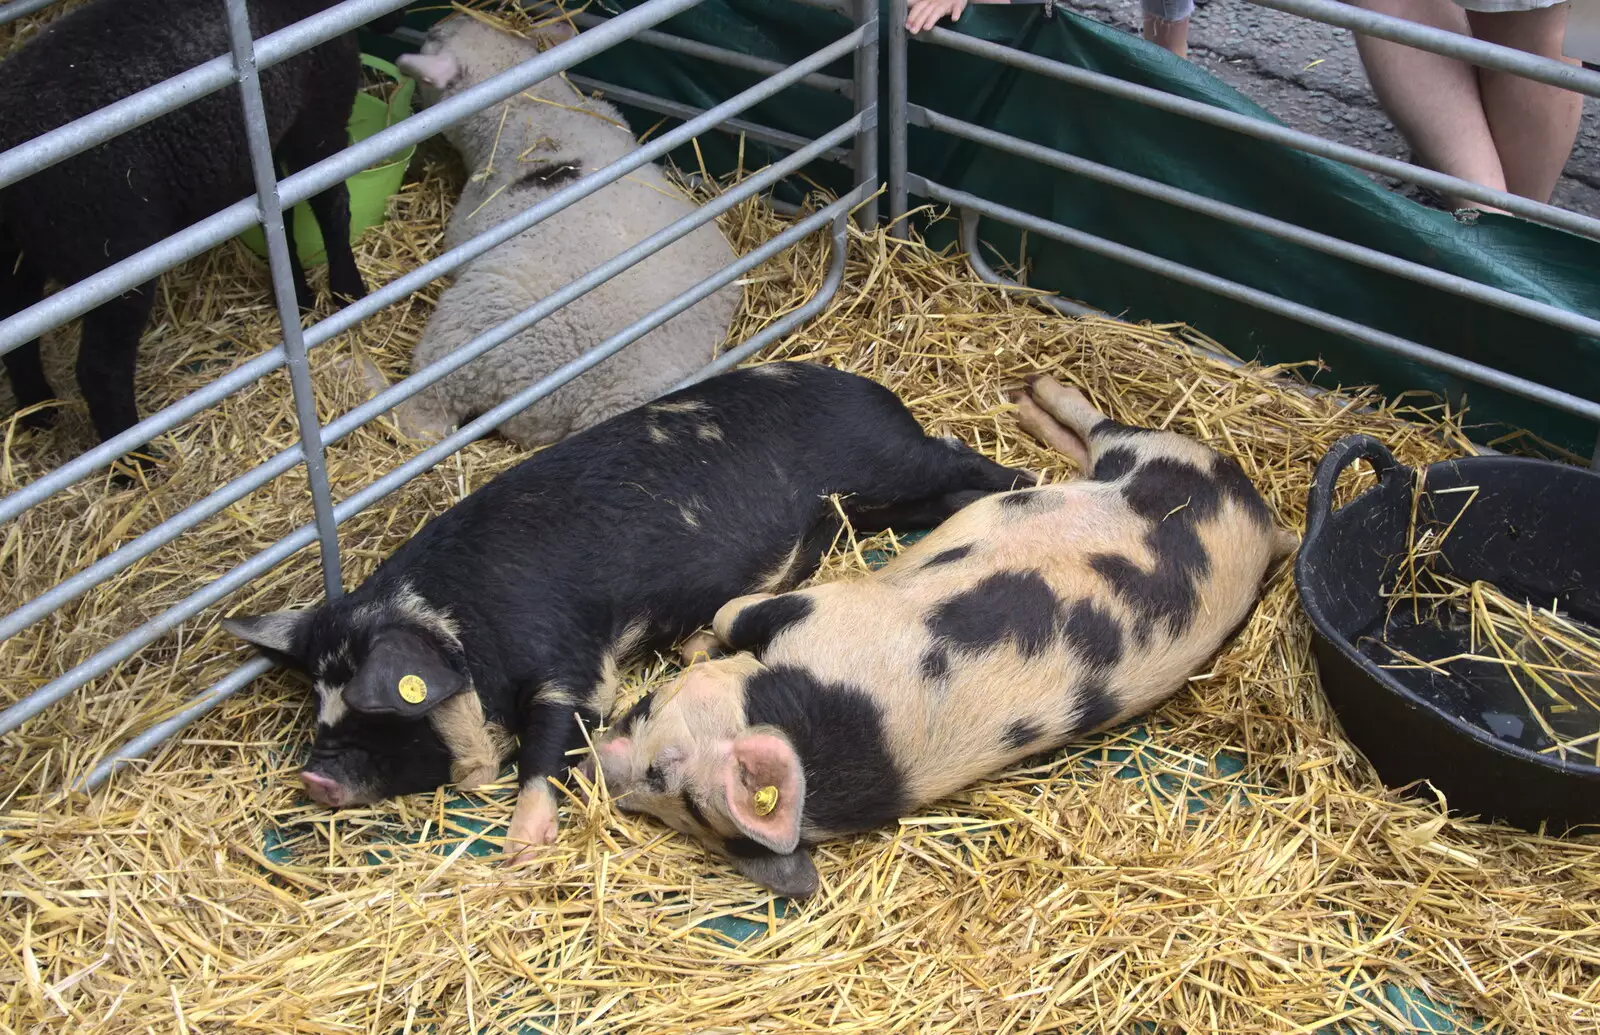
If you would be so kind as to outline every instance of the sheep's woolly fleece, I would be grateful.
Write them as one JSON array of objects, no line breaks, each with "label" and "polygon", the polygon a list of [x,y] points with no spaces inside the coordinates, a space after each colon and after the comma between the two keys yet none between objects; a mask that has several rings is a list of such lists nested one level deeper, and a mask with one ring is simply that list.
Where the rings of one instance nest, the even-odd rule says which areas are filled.
[{"label": "sheep's woolly fleece", "polygon": [[[566,808],[562,839],[529,869],[507,872],[492,851],[514,804],[511,778],[476,795],[436,794],[332,814],[303,800],[293,775],[312,721],[304,684],[281,673],[258,680],[96,795],[58,800],[58,791],[114,745],[180,706],[247,656],[215,627],[221,614],[313,603],[321,590],[316,555],[304,551],[0,741],[0,1030],[105,1032],[834,1031],[1373,1031],[1451,1014],[1486,1031],[1600,1032],[1600,840],[1543,838],[1443,818],[1437,807],[1386,792],[1340,733],[1318,688],[1292,583],[1280,572],[1243,636],[1150,721],[1030,764],[892,827],[821,849],[821,893],[807,904],[774,903],[689,842],[601,803]],[[845,284],[824,313],[773,352],[861,371],[892,386],[933,431],[955,433],[999,459],[1071,478],[1075,471],[1019,434],[1000,389],[1038,370],[1079,385],[1118,420],[1175,427],[1237,457],[1287,526],[1300,527],[1311,467],[1341,435],[1365,430],[1412,464],[1460,452],[1457,416],[1393,410],[1359,393],[1308,398],[1260,368],[1235,368],[1186,350],[1190,331],[1062,318],[974,279],[962,259],[876,233],[852,236]],[[0,609],[10,610],[295,440],[288,379],[275,374],[164,437],[168,460],[146,487],[121,491],[98,479],[63,494],[0,532]],[[12,701],[311,519],[303,475],[295,472],[258,491],[0,647],[0,700]],[[262,263],[233,243],[166,276],[140,361],[140,405],[149,413],[278,341]],[[342,527],[346,584],[354,584],[427,520],[519,458],[502,440],[476,443]],[[384,283],[433,254],[460,173],[429,157],[357,253],[370,283]],[[317,351],[313,366],[324,420],[367,397],[353,355],[400,375],[438,286]],[[736,340],[800,304],[824,278],[828,246],[820,236],[748,277]],[[336,497],[344,497],[419,449],[383,421],[354,433],[329,451]],[[89,440],[79,403],[59,430],[39,437],[6,429],[0,491],[14,491]],[[741,252],[772,235],[782,221],[753,203],[729,213],[722,228]],[[887,540],[840,543],[822,577],[856,577]],[[48,337],[52,374],[67,385],[74,336]],[[632,690],[666,674],[664,663],[630,677]]]}]

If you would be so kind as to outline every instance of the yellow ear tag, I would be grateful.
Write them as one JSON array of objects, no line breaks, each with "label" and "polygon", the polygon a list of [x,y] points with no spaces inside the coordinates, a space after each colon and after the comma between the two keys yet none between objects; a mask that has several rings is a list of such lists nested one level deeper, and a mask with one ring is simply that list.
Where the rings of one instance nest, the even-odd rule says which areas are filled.
[{"label": "yellow ear tag", "polygon": [[773,812],[778,802],[779,794],[777,787],[769,785],[761,788],[754,794],[754,805],[756,813],[761,816],[766,816]]},{"label": "yellow ear tag", "polygon": [[402,699],[409,704],[418,704],[424,701],[428,695],[428,691],[425,681],[417,675],[405,675],[398,681],[398,690]]}]

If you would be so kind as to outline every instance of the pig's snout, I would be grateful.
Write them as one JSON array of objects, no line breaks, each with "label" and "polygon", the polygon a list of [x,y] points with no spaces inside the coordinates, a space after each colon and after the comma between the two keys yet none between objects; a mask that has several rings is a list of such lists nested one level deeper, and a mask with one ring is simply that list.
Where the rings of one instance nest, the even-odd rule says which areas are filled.
[{"label": "pig's snout", "polygon": [[349,788],[329,777],[310,771],[301,771],[299,777],[306,793],[309,797],[320,804],[336,808],[349,804],[353,796]]}]

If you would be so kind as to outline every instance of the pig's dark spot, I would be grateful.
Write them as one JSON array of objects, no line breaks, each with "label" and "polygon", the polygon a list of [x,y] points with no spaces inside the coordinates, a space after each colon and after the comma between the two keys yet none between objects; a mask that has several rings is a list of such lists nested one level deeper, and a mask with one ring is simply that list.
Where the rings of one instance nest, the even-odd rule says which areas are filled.
[{"label": "pig's dark spot", "polygon": [[1193,528],[1186,524],[1161,523],[1145,537],[1156,559],[1154,567],[1146,572],[1126,556],[1115,554],[1095,554],[1090,557],[1090,565],[1122,598],[1137,615],[1136,635],[1141,643],[1146,642],[1152,627],[1163,622],[1171,636],[1180,636],[1193,618],[1199,600],[1193,578],[1206,574],[1210,562]]},{"label": "pig's dark spot", "polygon": [[1046,581],[1035,571],[1010,571],[988,576],[971,589],[943,601],[924,621],[933,637],[955,649],[970,652],[983,652],[1010,641],[1024,656],[1032,657],[1044,651],[1056,634],[1059,603]]},{"label": "pig's dark spot", "polygon": [[778,854],[749,838],[740,836],[724,839],[723,844],[725,850],[731,856],[738,858],[756,858]]},{"label": "pig's dark spot", "polygon": [[514,188],[550,188],[574,181],[579,177],[582,171],[582,163],[574,161],[567,162],[548,162],[536,164],[529,169],[514,182]]},{"label": "pig's dark spot", "polygon": [[703,813],[688,791],[683,789],[680,796],[683,808],[691,821],[704,828],[710,828]]},{"label": "pig's dark spot", "polygon": [[999,505],[1009,511],[1029,511],[1049,509],[1062,503],[1063,499],[1060,493],[1043,489],[1014,490],[999,497]]},{"label": "pig's dark spot", "polygon": [[1209,473],[1187,462],[1167,457],[1158,457],[1145,462],[1122,488],[1123,496],[1134,511],[1148,520],[1162,522],[1178,519],[1188,522],[1205,520],[1216,513],[1222,500],[1220,488]]},{"label": "pig's dark spot", "polygon": [[1102,669],[1114,667],[1122,658],[1124,649],[1122,629],[1115,617],[1085,598],[1076,602],[1068,609],[1065,622],[1065,635],[1074,654],[1086,665]]},{"label": "pig's dark spot", "polygon": [[1123,424],[1110,418],[1104,418],[1090,429],[1090,437],[1117,437],[1130,436],[1154,433],[1158,429]]},{"label": "pig's dark spot", "polygon": [[729,630],[730,646],[737,650],[750,650],[758,653],[783,631],[809,617],[813,607],[811,597],[799,594],[786,594],[745,607],[734,619]]},{"label": "pig's dark spot", "polygon": [[1138,464],[1138,455],[1128,447],[1118,446],[1102,452],[1094,464],[1092,479],[1098,481],[1114,481],[1124,476]]},{"label": "pig's dark spot", "polygon": [[1237,462],[1218,453],[1213,460],[1211,473],[1223,495],[1234,500],[1262,529],[1269,528],[1272,523],[1272,513],[1251,481]]},{"label": "pig's dark spot", "polygon": [[871,697],[859,688],[843,683],[825,683],[798,666],[778,665],[763,670],[746,680],[744,715],[750,725],[772,725],[786,734],[801,759],[807,781],[803,815],[807,826],[837,834],[871,829],[902,815],[907,805],[904,777],[888,747],[883,711]]},{"label": "pig's dark spot", "polygon": [[1210,572],[1210,559],[1199,536],[1196,523],[1217,513],[1223,492],[1209,474],[1189,463],[1160,457],[1141,465],[1121,489],[1132,510],[1152,522],[1144,541],[1153,558],[1153,567],[1147,572],[1120,554],[1092,554],[1089,564],[1122,596],[1140,618],[1135,633],[1143,643],[1155,624],[1164,623],[1171,636],[1180,636],[1193,618],[1198,601],[1195,581]]},{"label": "pig's dark spot", "polygon": [[629,709],[612,727],[621,735],[631,735],[636,725],[643,719],[649,716],[653,701],[654,694],[648,694],[633,705]]},{"label": "pig's dark spot", "polygon": [[936,646],[927,650],[922,657],[920,667],[922,677],[925,681],[932,682],[940,681],[948,675],[950,660],[948,652],[942,648]]},{"label": "pig's dark spot", "polygon": [[1042,730],[1037,724],[1024,720],[1013,721],[1008,725],[1003,735],[1003,742],[1006,747],[1013,750],[1019,749],[1038,740],[1042,735]]},{"label": "pig's dark spot", "polygon": [[968,556],[972,550],[972,545],[964,545],[944,550],[936,554],[924,563],[924,567],[927,568],[956,562]]},{"label": "pig's dark spot", "polygon": [[1072,722],[1072,728],[1076,734],[1087,733],[1101,727],[1115,719],[1121,707],[1103,679],[1096,677],[1085,678],[1077,687],[1074,696],[1075,712]]},{"label": "pig's dark spot", "polygon": [[665,777],[657,765],[651,764],[645,770],[645,782],[648,788],[652,793],[661,794],[665,793],[666,789]]}]

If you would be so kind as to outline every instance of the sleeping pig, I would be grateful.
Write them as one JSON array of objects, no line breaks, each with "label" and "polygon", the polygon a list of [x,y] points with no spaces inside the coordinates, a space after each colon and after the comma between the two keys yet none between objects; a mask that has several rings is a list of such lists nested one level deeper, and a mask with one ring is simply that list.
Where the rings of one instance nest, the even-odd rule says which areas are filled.
[{"label": "sleeping pig", "polygon": [[468,786],[490,782],[514,747],[521,788],[508,837],[513,858],[557,835],[557,804],[549,778],[567,771],[566,754],[585,746],[577,718],[594,725],[612,706],[619,669],[709,623],[719,605],[743,593],[789,589],[810,575],[838,529],[833,493],[856,528],[927,527],[976,498],[1012,487],[1024,478],[950,439],[930,438],[891,392],[869,379],[807,363],[774,363],[725,374],[597,424],[505,472],[423,527],[352,593],[315,609],[230,619],[225,628],[312,678],[319,706],[315,740],[301,779],[312,798],[334,807],[430,790],[451,781]]},{"label": "sleeping pig", "polygon": [[806,845],[890,822],[1019,761],[1145,711],[1167,697],[1204,666],[1249,615],[1269,567],[1295,549],[1296,538],[1275,528],[1268,508],[1236,463],[1179,434],[1123,426],[1104,417],[1077,391],[1040,378],[1017,400],[1024,429],[1077,460],[1092,479],[995,495],[974,502],[871,576],[778,595],[762,592],[732,600],[716,613],[712,631],[736,655],[689,666],[672,685],[645,698],[602,735],[594,749],[605,784],[621,809],[651,814],[727,856],[747,878],[785,895],[810,895],[818,881]]}]

